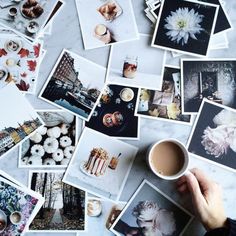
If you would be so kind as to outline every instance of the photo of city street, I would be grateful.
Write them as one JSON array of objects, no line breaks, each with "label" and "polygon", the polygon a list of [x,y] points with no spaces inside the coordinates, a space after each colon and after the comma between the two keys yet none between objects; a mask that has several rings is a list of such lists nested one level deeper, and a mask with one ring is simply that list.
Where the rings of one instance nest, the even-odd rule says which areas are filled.
[{"label": "photo of city street", "polygon": [[42,90],[40,96],[41,98],[50,102],[59,107],[71,112],[76,115],[85,120],[89,120],[90,117],[94,109],[104,84],[106,72],[105,68],[87,60],[71,52],[64,50],[59,58],[57,63],[50,76],[46,84]]}]

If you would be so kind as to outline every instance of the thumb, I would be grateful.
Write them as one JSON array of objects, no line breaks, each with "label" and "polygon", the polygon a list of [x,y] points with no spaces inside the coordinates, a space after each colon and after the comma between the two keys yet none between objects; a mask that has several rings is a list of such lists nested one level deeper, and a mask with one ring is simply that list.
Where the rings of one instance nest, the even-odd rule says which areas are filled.
[{"label": "thumb", "polygon": [[201,191],[200,186],[196,177],[190,172],[186,175],[186,182],[190,193],[192,198],[193,203],[198,209],[202,206],[203,202],[205,202],[204,196],[203,196]]}]

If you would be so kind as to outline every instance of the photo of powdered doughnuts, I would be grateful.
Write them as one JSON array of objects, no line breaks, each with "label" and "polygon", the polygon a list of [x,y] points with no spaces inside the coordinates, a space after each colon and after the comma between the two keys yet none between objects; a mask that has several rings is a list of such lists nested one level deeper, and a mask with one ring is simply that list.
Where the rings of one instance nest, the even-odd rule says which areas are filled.
[{"label": "photo of powdered doughnuts", "polygon": [[112,118],[113,114],[109,113],[108,113],[104,115],[103,118],[103,125],[109,128],[112,127],[113,127],[114,123],[113,125],[113,119]]}]

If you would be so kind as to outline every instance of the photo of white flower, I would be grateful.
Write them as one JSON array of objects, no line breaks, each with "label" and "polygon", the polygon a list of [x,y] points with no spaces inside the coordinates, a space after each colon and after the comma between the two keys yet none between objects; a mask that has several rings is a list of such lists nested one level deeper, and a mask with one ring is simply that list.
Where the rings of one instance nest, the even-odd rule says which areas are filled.
[{"label": "photo of white flower", "polygon": [[235,171],[236,167],[236,162],[235,158],[236,152],[236,111],[232,109],[205,99],[204,99],[200,109],[199,114],[196,120],[192,133],[188,142],[188,151],[193,154],[206,160],[225,167]]},{"label": "photo of white flower", "polygon": [[191,38],[197,41],[197,34],[200,34],[204,29],[202,28],[200,23],[203,21],[204,16],[199,14],[198,12],[193,9],[189,10],[191,9],[185,8],[178,8],[175,12],[171,12],[171,13],[172,14],[165,18],[166,23],[163,27],[168,30],[166,34],[170,40],[182,45],[187,44],[190,37]]},{"label": "photo of white flower", "polygon": [[219,6],[219,5],[199,1],[195,2],[187,0],[185,1],[179,1],[165,0],[161,6],[159,16],[153,36],[152,43],[152,47],[170,50],[170,51],[199,56],[207,56],[210,40],[214,32]]}]

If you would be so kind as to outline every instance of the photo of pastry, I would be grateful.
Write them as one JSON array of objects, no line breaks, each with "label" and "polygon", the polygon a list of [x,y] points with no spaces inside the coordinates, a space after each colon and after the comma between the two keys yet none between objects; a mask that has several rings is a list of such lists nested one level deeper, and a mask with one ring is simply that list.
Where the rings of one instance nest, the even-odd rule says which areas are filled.
[{"label": "photo of pastry", "polygon": [[[126,41],[138,39],[138,33],[132,6],[131,0],[108,0],[104,1],[98,0],[76,0],[77,9],[81,28],[84,46],[85,49],[92,49],[106,46],[107,45],[113,44]],[[129,24],[126,23],[129,22]]]},{"label": "photo of pastry", "polygon": [[85,211],[86,193],[83,191],[66,184],[62,183],[62,178],[65,171],[54,171],[36,170],[29,173],[29,187],[33,190],[43,195],[45,200],[44,204],[32,222],[29,227],[29,231],[35,233],[40,232],[45,233],[56,232],[54,233],[71,232],[83,232],[85,229]]},{"label": "photo of pastry", "polygon": [[157,48],[166,49],[172,51],[181,52],[185,54],[200,56],[207,56],[209,47],[210,39],[214,32],[216,22],[219,6],[220,5],[216,5],[199,1],[191,1],[187,0],[181,1],[163,0],[161,7],[152,42],[152,46]]},{"label": "photo of pastry", "polygon": [[153,89],[160,89],[162,81],[162,71],[163,65],[165,58],[165,50],[160,50],[150,47],[151,39],[149,35],[140,34],[139,40],[132,41],[119,44],[113,45],[110,54],[110,58],[108,72],[106,82],[122,84],[124,85],[138,87]]},{"label": "photo of pastry", "polygon": [[164,69],[162,88],[161,90],[150,90],[142,88],[139,91],[139,97],[136,108],[135,114],[142,117],[147,118],[158,119],[173,122],[187,124],[191,125],[191,116],[182,114],[181,100],[180,77],[180,69],[176,67],[170,66],[165,66]]},{"label": "photo of pastry", "polygon": [[76,116],[70,113],[63,111],[57,111],[46,110],[42,111],[36,111],[46,125],[41,128],[32,136],[27,140],[21,144],[20,148],[19,161],[19,168],[32,168],[36,167],[51,168],[66,167],[69,163],[75,149],[75,145],[77,141],[77,121]]},{"label": "photo of pastry", "polygon": [[25,97],[21,93],[13,82],[0,89],[0,105],[1,109],[0,132],[0,157],[2,157],[11,150],[16,147],[25,140],[34,134],[38,129],[42,127],[44,123]]},{"label": "photo of pastry", "polygon": [[57,9],[58,13],[64,1],[40,0],[16,0],[9,3],[0,2],[0,24],[3,26],[8,28],[12,30],[23,37],[33,41],[39,36],[45,25],[47,23],[50,16],[57,4],[60,3],[60,8]]},{"label": "photo of pastry", "polygon": [[171,236],[177,236],[182,235],[188,226],[192,222],[193,217],[190,213],[175,202],[171,198],[167,196],[152,184],[145,180],[144,180],[140,186],[134,194],[118,217],[111,228],[111,231],[116,235],[122,236],[130,232],[136,233],[136,235],[153,236],[162,236],[166,235]]},{"label": "photo of pastry", "polygon": [[194,125],[187,144],[188,150],[191,154],[204,160],[225,168],[234,172],[236,171],[236,163],[235,159],[236,149],[236,110],[211,101],[204,98]]},{"label": "photo of pastry", "polygon": [[232,58],[232,59],[217,58],[217,59],[212,58],[203,60],[195,59],[183,59],[181,62],[182,74],[181,78],[182,92],[182,105],[184,114],[196,114],[200,107],[202,100],[205,98],[209,100],[232,108],[236,109],[236,59]]},{"label": "photo of pastry", "polygon": [[99,104],[96,107],[89,121],[85,123],[85,126],[105,134],[110,136],[119,138],[124,139],[134,139],[134,140],[139,138],[139,118],[134,115],[134,111],[136,104],[138,89],[133,87],[120,85],[116,84],[108,84],[102,93]]},{"label": "photo of pastry", "polygon": [[0,72],[0,88],[12,81],[15,83],[19,90],[25,93],[34,93],[36,85],[42,54],[42,43],[36,42],[38,43],[33,44],[29,42],[25,39],[13,34],[0,34],[0,65],[1,63]]},{"label": "photo of pastry", "polygon": [[115,139],[112,139],[108,136],[88,128],[84,128],[84,129],[71,161],[67,169],[63,179],[63,182],[91,193],[111,200],[118,200],[127,178],[138,150],[135,146],[130,145]]},{"label": "photo of pastry", "polygon": [[92,114],[99,99],[104,83],[106,72],[105,68],[86,59],[74,53],[64,49],[58,59],[56,64],[53,69],[47,81],[41,91],[39,97],[40,98],[54,105],[79,117],[84,120],[88,121]]},{"label": "photo of pastry", "polygon": [[88,197],[87,206],[87,224],[88,228],[87,232],[84,232],[78,233],[82,236],[89,236],[93,235],[100,236],[112,236],[114,235],[109,229],[121,212],[125,205],[126,204],[122,202],[114,203],[108,200],[92,197]]}]

